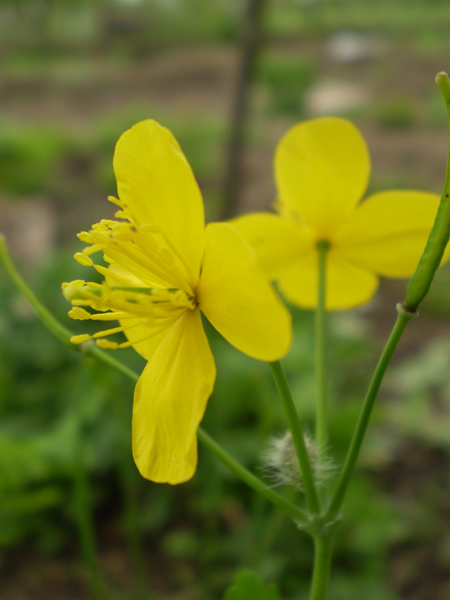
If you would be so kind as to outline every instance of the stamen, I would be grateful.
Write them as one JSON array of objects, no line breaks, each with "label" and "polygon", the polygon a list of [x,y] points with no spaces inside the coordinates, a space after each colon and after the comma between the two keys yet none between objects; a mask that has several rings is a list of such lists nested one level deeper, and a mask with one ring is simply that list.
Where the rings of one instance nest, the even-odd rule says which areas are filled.
[{"label": "stamen", "polygon": [[73,336],[70,338],[70,342],[74,344],[79,344],[87,341],[91,339],[91,336],[88,334],[80,334],[82,335],[77,335]]},{"label": "stamen", "polygon": [[84,309],[80,307],[74,307],[69,311],[68,315],[73,319],[78,320],[87,320],[91,319],[93,315]]},{"label": "stamen", "polygon": [[[110,196],[110,201],[120,207],[115,216],[125,221],[105,219],[93,225],[89,232],[81,232],[78,237],[88,245],[80,252],[76,253],[75,258],[83,265],[92,266],[107,279],[101,284],[79,280],[63,284],[63,295],[73,304],[68,316],[78,320],[119,321],[119,325],[91,335],[87,334],[73,336],[72,343],[81,343],[94,338],[99,347],[107,349],[126,348],[143,342],[181,316],[187,309],[194,310],[196,306],[195,293],[191,286],[189,268],[160,228],[149,226],[140,226],[125,203]],[[102,250],[104,261],[126,267],[123,276],[101,265],[95,265],[89,255]],[[140,340],[117,342],[109,340],[106,336],[127,332],[135,327],[143,336]],[[82,307],[90,308],[97,312],[92,313]]]},{"label": "stamen", "polygon": [[101,321],[118,320],[129,319],[133,319],[137,316],[123,311],[115,311],[117,312],[98,313],[94,314],[90,314],[90,319],[92,320]]},{"label": "stamen", "polygon": [[147,335],[137,340],[129,341],[131,340],[117,344],[117,349],[122,349],[130,347],[144,342],[150,339],[151,335]]},{"label": "stamen", "polygon": [[85,254],[81,252],[76,252],[78,253],[75,253],[74,257],[77,261],[79,263],[84,266],[91,266],[94,264],[91,258]]},{"label": "stamen", "polygon": [[72,299],[79,291],[85,284],[85,282],[81,280],[75,280],[75,281],[64,283],[62,285],[62,289],[64,297],[69,301],[72,301]]},{"label": "stamen", "polygon": [[[122,263],[124,255],[130,259],[128,269],[133,271],[136,276],[144,280],[151,274],[161,279],[161,283],[168,284],[174,287],[180,287],[180,283],[187,282],[182,286],[186,292],[190,291],[186,285],[189,280],[189,272],[182,258],[175,251],[169,240],[164,235],[159,228],[148,226],[141,226],[137,227],[131,222],[127,223],[104,219],[93,225],[89,235],[84,233],[80,236],[97,248],[103,249],[105,261]],[[77,259],[84,264],[89,264],[85,257],[77,255]],[[178,265],[183,266],[183,271],[179,271]],[[174,263],[174,255],[180,260]],[[154,237],[159,237],[163,244]]]},{"label": "stamen", "polygon": [[119,327],[112,328],[108,330],[104,330],[96,333],[91,337],[96,338],[103,337],[123,332],[124,330],[125,329],[121,326],[117,326]]},{"label": "stamen", "polygon": [[116,342],[111,341],[106,339],[99,339],[97,340],[96,341],[96,345],[102,349],[110,349],[114,350],[119,348],[119,344]]},{"label": "stamen", "polygon": [[120,199],[118,199],[113,196],[108,196],[107,200],[114,204],[121,207],[122,209],[123,205]]},{"label": "stamen", "polygon": [[94,265],[94,268],[101,274],[105,276],[105,278],[112,279],[119,283],[120,283],[124,285],[131,283],[126,279],[122,277],[113,271],[112,269],[106,268],[100,265]]},{"label": "stamen", "polygon": [[62,286],[61,286],[63,290],[71,286],[75,287],[79,287],[84,286],[86,282],[84,280],[78,279],[80,280],[74,280],[71,282],[66,282],[62,283]]},{"label": "stamen", "polygon": [[86,243],[90,244],[94,243],[94,237],[91,233],[83,231],[83,232],[78,233],[77,236],[80,240]]}]

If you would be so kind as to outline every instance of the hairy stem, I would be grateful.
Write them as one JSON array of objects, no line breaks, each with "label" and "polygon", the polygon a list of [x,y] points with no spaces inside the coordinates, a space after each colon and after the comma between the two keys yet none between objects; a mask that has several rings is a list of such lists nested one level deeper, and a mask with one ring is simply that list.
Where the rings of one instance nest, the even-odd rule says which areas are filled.
[{"label": "hairy stem", "polygon": [[275,383],[282,401],[291,434],[302,474],[302,481],[308,508],[312,514],[316,515],[320,513],[320,501],[315,482],[310,459],[306,445],[301,425],[288,383],[283,369],[279,361],[273,363],[269,363]]}]

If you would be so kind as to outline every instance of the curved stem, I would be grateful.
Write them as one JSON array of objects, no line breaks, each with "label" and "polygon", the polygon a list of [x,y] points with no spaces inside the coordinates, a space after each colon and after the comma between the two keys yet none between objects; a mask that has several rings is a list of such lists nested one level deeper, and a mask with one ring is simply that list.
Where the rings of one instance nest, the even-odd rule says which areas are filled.
[{"label": "curved stem", "polygon": [[304,522],[308,521],[308,515],[305,511],[298,507],[286,498],[282,496],[266,485],[234,459],[201,428],[198,428],[198,440],[207,448],[224,464],[236,475],[256,491],[279,508],[288,515],[294,519]]},{"label": "curved stem", "polygon": [[315,550],[313,575],[310,596],[310,600],[325,600],[331,567],[333,536],[329,534],[330,535],[316,536],[314,538],[314,546]]},{"label": "curved stem", "polygon": [[273,363],[269,363],[275,383],[282,401],[291,434],[302,474],[302,480],[308,509],[315,515],[319,514],[321,509],[319,496],[316,487],[312,468],[301,425],[287,380],[283,368],[278,361]]},{"label": "curved stem", "polygon": [[403,309],[401,305],[397,305],[398,316],[396,322],[376,368],[361,410],[344,465],[342,470],[334,493],[327,512],[327,519],[332,520],[337,516],[341,508],[355,467],[377,395],[386,370],[404,330],[411,319],[417,315],[417,313],[412,313]]},{"label": "curved stem", "polygon": [[46,307],[41,304],[28,286],[24,281],[18,272],[9,254],[5,238],[1,233],[0,236],[0,258],[9,276],[18,288],[30,303],[36,314],[51,332],[64,344],[75,349],[77,348],[70,342],[71,332],[58,322]]},{"label": "curved stem", "polygon": [[318,292],[318,297],[315,322],[315,360],[317,399],[316,406],[316,442],[317,450],[319,454],[324,451],[324,447],[327,441],[327,400],[326,377],[326,259],[329,246],[327,242],[322,241],[317,243],[317,248],[319,263]]}]

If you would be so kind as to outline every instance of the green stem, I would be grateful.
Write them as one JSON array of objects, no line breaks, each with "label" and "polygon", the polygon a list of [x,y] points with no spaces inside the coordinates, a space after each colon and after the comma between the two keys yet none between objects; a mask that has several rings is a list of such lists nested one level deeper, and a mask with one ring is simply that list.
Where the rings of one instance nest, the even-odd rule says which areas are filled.
[{"label": "green stem", "polygon": [[325,600],[331,567],[333,536],[332,534],[314,536],[314,546],[315,550],[314,561],[314,566],[312,582],[310,596],[310,600]]},{"label": "green stem", "polygon": [[[102,350],[91,341],[78,345],[72,344],[69,339],[74,335],[71,331],[62,326],[39,301],[17,271],[9,255],[4,237],[0,233],[0,257],[3,261],[7,271],[18,287],[26,297],[37,314],[52,333],[66,345],[85,356],[92,356],[135,383],[139,380],[139,375],[106,352]],[[303,510],[270,488],[236,461],[207,434],[199,427],[198,432],[199,441],[204,445],[231,470],[246,483],[294,519],[305,523],[309,521],[309,515]]]},{"label": "green stem", "polygon": [[318,515],[321,509],[320,502],[315,482],[311,464],[301,425],[287,380],[283,369],[280,362],[269,363],[275,383],[282,401],[291,434],[301,470],[304,491],[308,508],[312,514]]},{"label": "green stem", "polygon": [[[74,347],[74,349],[79,351],[82,355],[93,357],[135,383],[139,380],[139,374],[134,371],[97,346],[94,341],[89,341]],[[74,334],[70,333],[71,337]]]},{"label": "green stem", "polygon": [[327,431],[327,400],[326,377],[326,259],[329,246],[327,242],[322,241],[317,243],[317,247],[319,263],[318,292],[318,298],[315,323],[315,355],[316,377],[317,392],[316,415],[316,445],[319,453],[324,452],[324,448],[328,438]]},{"label": "green stem", "polygon": [[19,289],[30,303],[36,314],[51,332],[64,344],[75,349],[76,348],[70,341],[71,332],[58,322],[53,316],[37,299],[31,290],[20,276],[9,254],[5,238],[1,233],[0,235],[0,257],[8,274]]},{"label": "green stem", "polygon": [[267,486],[258,478],[246,469],[234,459],[203,430],[199,427],[198,432],[198,440],[209,450],[236,475],[256,491],[283,511],[292,518],[306,523],[309,518],[308,514],[299,507]]},{"label": "green stem", "polygon": [[336,517],[341,509],[360,451],[369,421],[375,400],[388,365],[400,339],[404,330],[411,319],[418,315],[407,311],[399,304],[397,306],[398,316],[394,327],[383,351],[375,371],[362,407],[344,465],[342,470],[334,493],[327,512],[327,519],[332,520]]}]

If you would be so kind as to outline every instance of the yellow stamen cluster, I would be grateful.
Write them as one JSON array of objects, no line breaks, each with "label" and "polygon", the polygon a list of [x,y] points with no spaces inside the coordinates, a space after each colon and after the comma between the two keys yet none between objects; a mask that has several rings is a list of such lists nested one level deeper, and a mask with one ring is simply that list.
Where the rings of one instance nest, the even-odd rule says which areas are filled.
[{"label": "yellow stamen cluster", "polygon": [[[120,320],[120,326],[99,332],[93,335],[85,334],[73,336],[71,341],[76,344],[95,339],[98,346],[111,349],[128,347],[148,338],[148,334],[139,341],[118,343],[103,339],[104,337],[154,323],[181,309],[195,309],[197,305],[195,293],[186,282],[185,266],[172,251],[171,247],[160,231],[154,228],[137,225],[126,207],[117,199],[109,198],[123,209],[116,213],[117,217],[127,218],[127,221],[103,220],[99,223],[93,225],[89,232],[82,232],[77,236],[89,245],[82,251],[75,254],[76,261],[86,266],[92,266],[107,278],[103,284],[78,280],[63,284],[63,294],[74,305],[69,314],[71,318],[79,320],[97,320],[101,321]],[[90,255],[102,250],[105,261],[112,264],[126,264],[126,269],[122,268],[118,274],[113,267],[109,269],[94,263]],[[81,307],[89,307],[99,312],[93,313]],[[132,320],[129,325],[124,325],[122,320]]]}]

